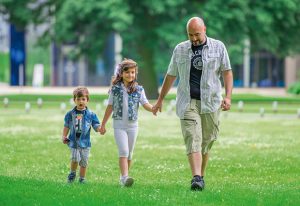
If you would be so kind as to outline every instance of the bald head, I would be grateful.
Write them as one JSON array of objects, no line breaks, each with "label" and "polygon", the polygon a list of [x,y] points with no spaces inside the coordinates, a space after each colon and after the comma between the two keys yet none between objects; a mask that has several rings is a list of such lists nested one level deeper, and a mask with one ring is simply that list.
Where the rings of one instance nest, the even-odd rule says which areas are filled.
[{"label": "bald head", "polygon": [[192,17],[187,23],[187,32],[189,39],[194,46],[197,46],[201,44],[205,43],[206,39],[206,27],[204,23],[203,19],[202,19],[198,17]]},{"label": "bald head", "polygon": [[189,27],[193,28],[198,27],[205,27],[205,25],[203,19],[199,17],[193,17],[189,19],[187,23],[187,31]]}]

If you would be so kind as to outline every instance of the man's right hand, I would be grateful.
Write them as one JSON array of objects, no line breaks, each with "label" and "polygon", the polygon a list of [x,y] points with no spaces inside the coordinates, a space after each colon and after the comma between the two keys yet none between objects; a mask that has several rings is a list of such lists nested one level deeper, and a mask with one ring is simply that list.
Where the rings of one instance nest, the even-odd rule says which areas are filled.
[{"label": "man's right hand", "polygon": [[162,101],[159,101],[159,100],[153,105],[152,112],[155,116],[159,110],[160,113],[162,110],[162,104],[163,106]]},{"label": "man's right hand", "polygon": [[168,75],[168,73],[165,77],[160,94],[156,103],[153,107],[152,110],[152,112],[155,116],[158,110],[160,112],[162,111],[162,107],[164,98],[167,94],[171,87],[173,83],[176,79],[176,76]]},{"label": "man's right hand", "polygon": [[105,126],[101,125],[100,129],[99,130],[100,134],[103,135],[106,133],[106,129]]}]

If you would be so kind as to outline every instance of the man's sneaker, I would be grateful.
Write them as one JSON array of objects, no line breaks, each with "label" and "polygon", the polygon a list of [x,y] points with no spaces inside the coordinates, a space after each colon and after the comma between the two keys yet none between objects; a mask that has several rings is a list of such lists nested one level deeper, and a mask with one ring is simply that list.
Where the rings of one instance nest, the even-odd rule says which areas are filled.
[{"label": "man's sneaker", "polygon": [[72,183],[75,179],[76,177],[76,173],[74,172],[70,172],[70,174],[68,176],[68,183]]},{"label": "man's sneaker", "polygon": [[133,185],[134,181],[135,180],[131,177],[124,177],[126,178],[121,178],[120,181],[121,186],[130,187]]},{"label": "man's sneaker", "polygon": [[200,191],[204,190],[205,184],[204,179],[200,176],[196,175],[196,177],[195,175],[191,181],[191,190],[195,190],[195,191],[199,190]]},{"label": "man's sneaker", "polygon": [[83,184],[87,183],[86,182],[85,178],[79,178],[79,183]]}]

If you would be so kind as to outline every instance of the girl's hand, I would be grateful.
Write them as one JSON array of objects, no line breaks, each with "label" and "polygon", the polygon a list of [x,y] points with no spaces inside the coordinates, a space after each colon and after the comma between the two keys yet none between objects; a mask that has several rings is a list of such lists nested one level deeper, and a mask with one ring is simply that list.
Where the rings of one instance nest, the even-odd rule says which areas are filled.
[{"label": "girl's hand", "polygon": [[162,101],[157,101],[155,105],[153,105],[152,110],[153,115],[156,115],[158,111],[161,112],[162,111],[162,107],[163,105]]},{"label": "girl's hand", "polygon": [[99,130],[100,134],[103,135],[106,133],[105,125],[104,127],[102,124]]}]

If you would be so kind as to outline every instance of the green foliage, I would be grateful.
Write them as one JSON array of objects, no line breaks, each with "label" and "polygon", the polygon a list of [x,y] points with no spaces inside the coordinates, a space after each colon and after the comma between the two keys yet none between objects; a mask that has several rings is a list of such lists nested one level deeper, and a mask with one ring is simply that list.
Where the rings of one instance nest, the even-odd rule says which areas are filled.
[{"label": "green foliage", "polygon": [[65,44],[73,44],[77,50],[73,53],[76,56],[84,54],[91,60],[95,60],[101,53],[103,49],[104,43],[109,33],[113,31],[123,32],[130,24],[133,18],[129,14],[129,7],[121,0],[108,1],[104,0],[91,0],[87,1],[81,0],[76,1],[70,0],[66,0],[58,7],[54,16],[55,20],[53,37],[57,42]]},{"label": "green foliage", "polygon": [[[69,169],[69,150],[60,140],[63,123],[64,114],[54,108],[34,110],[26,115],[23,108],[0,108],[1,115],[0,124],[1,139],[0,144],[2,151],[0,173],[0,201],[3,205],[133,205],[221,205],[225,206],[256,205],[299,205],[299,178],[300,168],[296,165],[300,164],[299,152],[300,143],[299,134],[300,122],[292,115],[283,116],[278,114],[261,118],[256,114],[247,114],[229,113],[227,117],[221,116],[220,136],[213,146],[205,178],[206,182],[206,189],[202,192],[192,192],[189,188],[191,175],[180,128],[180,120],[173,114],[162,113],[155,117],[150,113],[141,109],[139,117],[139,134],[136,145],[130,175],[136,179],[133,188],[121,188],[118,183],[119,176],[117,148],[113,137],[112,120],[108,122],[106,136],[101,136],[91,130],[92,147],[86,179],[87,185],[80,185],[77,181],[73,184],[67,184],[66,179]],[[98,116],[103,117],[103,110]]]},{"label": "green foliage", "polygon": [[299,0],[289,0],[267,1],[263,1],[256,0],[252,1],[249,1],[248,8],[249,8],[247,16],[247,24],[251,45],[252,52],[263,49],[282,57],[299,52],[300,50],[299,44],[300,40],[298,37],[300,30],[299,26],[300,4]]},{"label": "green foliage", "polygon": [[289,93],[293,94],[300,95],[300,82],[297,82],[289,86],[288,91]]},{"label": "green foliage", "polygon": [[246,1],[233,0],[224,2],[214,0],[216,1],[207,1],[203,6],[201,12],[207,26],[207,32],[208,36],[218,39],[224,42],[227,48],[230,58],[232,65],[237,64],[241,64],[243,60],[243,41],[248,37],[247,30],[247,20],[248,6],[248,2]]},{"label": "green foliage", "polygon": [[0,0],[0,13],[5,14],[8,19],[8,21],[12,23],[19,29],[23,30],[26,26],[26,25],[32,21],[33,21],[34,16],[31,9],[29,8],[29,4],[33,2],[32,0],[24,0],[20,1],[12,0]]},{"label": "green foliage", "polygon": [[185,26],[187,18],[185,10],[189,8],[189,7],[184,0],[176,1],[158,1],[160,0],[152,1],[128,1],[128,2],[133,20],[132,25],[134,26],[128,28],[125,32],[121,34],[123,38],[124,47],[123,54],[125,56],[129,56],[137,60],[140,64],[140,68],[139,79],[145,88],[147,95],[151,98],[156,98],[158,89],[158,80],[155,72],[165,73],[174,47],[179,41],[186,40]]},{"label": "green foliage", "polygon": [[226,1],[214,0],[207,1],[191,0],[167,0],[163,1],[157,0],[148,1],[144,0],[91,0],[87,1],[81,0],[67,0],[63,1],[57,0],[38,1],[34,0],[15,1],[11,0],[2,0],[0,6],[0,13],[9,14],[9,20],[23,26],[29,22],[37,23],[48,22],[51,26],[42,37],[42,42],[49,42],[53,40],[62,44],[72,44],[76,48],[69,54],[74,58],[80,55],[84,55],[88,58],[94,60],[101,55],[107,36],[112,32],[119,32],[123,40],[123,56],[137,60],[140,66],[140,79],[150,97],[154,97],[157,92],[157,82],[156,73],[165,74],[174,46],[178,43],[187,39],[186,32],[186,21],[193,16],[202,16],[206,23],[208,36],[222,40],[228,49],[232,65],[242,63],[243,43],[245,39],[249,39],[251,43],[251,52],[266,50],[280,57],[300,52],[300,40],[299,36],[300,30],[300,0],[280,0],[272,1],[250,0],[230,0]]}]

